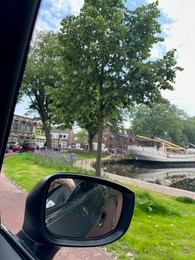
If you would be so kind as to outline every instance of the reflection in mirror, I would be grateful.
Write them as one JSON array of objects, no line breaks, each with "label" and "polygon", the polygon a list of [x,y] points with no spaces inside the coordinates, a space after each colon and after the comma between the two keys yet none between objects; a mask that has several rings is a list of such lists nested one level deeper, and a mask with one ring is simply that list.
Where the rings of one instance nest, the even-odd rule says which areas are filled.
[{"label": "reflection in mirror", "polygon": [[52,182],[49,188],[46,202],[45,221],[47,229],[54,235],[64,237],[86,239],[92,239],[100,236],[105,235],[114,230],[118,223],[121,213],[123,201],[123,197],[122,193],[110,187],[86,180],[65,178],[59,178]]}]

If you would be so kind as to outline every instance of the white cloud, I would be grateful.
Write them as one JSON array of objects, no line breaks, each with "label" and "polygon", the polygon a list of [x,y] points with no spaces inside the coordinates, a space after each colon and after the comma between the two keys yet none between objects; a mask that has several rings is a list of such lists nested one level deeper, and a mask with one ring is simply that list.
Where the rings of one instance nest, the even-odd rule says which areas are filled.
[{"label": "white cloud", "polygon": [[[166,50],[177,48],[177,57],[178,65],[184,68],[183,72],[179,72],[176,79],[175,90],[174,92],[169,91],[165,91],[165,97],[170,99],[170,101],[185,110],[190,116],[195,116],[195,101],[193,93],[194,83],[195,56],[195,33],[194,26],[195,22],[194,9],[195,5],[193,0],[179,0],[159,0],[159,7],[163,13],[173,21],[170,25],[170,23],[165,24],[162,28],[167,36],[164,43]],[[149,0],[150,3],[155,1]]]},{"label": "white cloud", "polygon": [[59,30],[61,20],[70,14],[76,15],[79,14],[80,10],[84,3],[84,0],[72,0],[74,1],[68,0],[43,0],[41,6],[39,14],[36,25],[36,29],[39,30]]},{"label": "white cloud", "polygon": [[63,10],[66,12],[68,12],[72,14],[78,14],[80,12],[80,8],[83,6],[84,2],[84,0],[72,0],[74,1],[68,0],[69,1],[61,0],[51,0],[50,2],[55,13],[56,12],[61,12]]}]

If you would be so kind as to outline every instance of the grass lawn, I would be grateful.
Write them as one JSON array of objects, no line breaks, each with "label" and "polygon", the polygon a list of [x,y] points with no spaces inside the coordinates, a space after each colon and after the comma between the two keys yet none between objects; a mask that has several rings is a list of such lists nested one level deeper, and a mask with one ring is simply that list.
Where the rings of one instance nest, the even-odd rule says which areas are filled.
[{"label": "grass lawn", "polygon": [[[71,172],[88,173],[81,168],[74,167],[71,162],[63,163],[55,156],[53,160],[51,156],[40,156],[40,153],[36,156],[32,153],[19,153],[12,156],[6,157],[4,159],[3,170],[10,179],[26,190],[29,191],[35,186],[37,182],[47,175],[62,171],[65,172]],[[57,154],[55,151],[53,154]]]},{"label": "grass lawn", "polygon": [[161,259],[165,260],[172,259],[180,260],[189,259],[195,259],[195,231],[194,227],[195,219],[195,201],[191,199],[183,197],[174,197],[154,192],[144,190],[133,186],[128,186],[136,193],[136,205],[131,225],[126,234],[118,241],[107,246],[108,250],[118,257],[118,259],[138,259],[143,260]]},{"label": "grass lawn", "polygon": [[[195,259],[195,230],[194,226],[195,222],[195,201],[185,197],[174,197],[150,191],[140,188],[134,186],[128,185],[136,194],[136,201],[133,219],[130,227],[124,236],[119,240],[107,246],[106,249],[119,259],[132,259],[149,260],[156,259],[169,260],[173,259],[180,260]],[[32,153],[24,153],[4,158],[3,170],[9,178],[27,190],[30,190],[43,176],[60,171],[88,173],[82,169],[79,169],[73,166],[72,163],[52,163],[50,159],[37,160]]]}]

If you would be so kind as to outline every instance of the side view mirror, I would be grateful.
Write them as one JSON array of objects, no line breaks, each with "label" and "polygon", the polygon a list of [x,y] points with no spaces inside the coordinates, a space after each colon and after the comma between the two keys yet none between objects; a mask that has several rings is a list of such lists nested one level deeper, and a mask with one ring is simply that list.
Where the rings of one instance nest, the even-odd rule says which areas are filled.
[{"label": "side view mirror", "polygon": [[120,238],[127,230],[130,224],[133,213],[135,196],[131,190],[121,185],[102,178],[72,173],[56,173],[56,174],[48,176],[41,180],[33,189],[29,194],[26,201],[25,216],[22,230],[17,234],[20,239],[25,242],[36,257],[41,258],[41,260],[47,249],[47,259],[51,259],[59,249],[59,246],[75,246],[80,247],[101,246],[112,242]]},{"label": "side view mirror", "polygon": [[98,237],[107,235],[116,228],[121,215],[123,203],[123,194],[118,190],[102,184],[87,180],[82,180],[78,178],[58,178],[51,183],[48,191],[46,203],[45,220],[46,227],[49,232],[55,236],[58,236],[63,238],[80,239],[87,241],[97,239]]}]

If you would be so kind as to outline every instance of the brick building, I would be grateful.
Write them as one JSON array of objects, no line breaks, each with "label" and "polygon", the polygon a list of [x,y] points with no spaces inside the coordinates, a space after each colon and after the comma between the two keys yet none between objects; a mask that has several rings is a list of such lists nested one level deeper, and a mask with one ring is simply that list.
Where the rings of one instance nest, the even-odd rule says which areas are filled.
[{"label": "brick building", "polygon": [[132,144],[134,140],[132,133],[129,132],[129,130],[123,129],[122,129],[118,131],[120,132],[116,133],[111,132],[109,128],[108,128],[104,130],[103,135],[103,142],[107,148],[114,148],[127,149],[127,146]]},{"label": "brick building", "polygon": [[34,122],[32,118],[16,115],[14,115],[10,132],[8,142],[21,142],[26,141],[32,143],[33,139],[33,136]]},{"label": "brick building", "polygon": [[[41,147],[43,147],[46,140],[44,132],[42,128],[42,121],[38,118],[31,118],[23,116],[14,115],[9,137],[8,142],[21,142],[26,141],[33,144],[37,144]],[[125,129],[121,129],[118,133],[111,132],[109,128],[105,128],[103,132],[103,138],[102,142],[108,148],[120,148],[127,149],[127,146],[133,144],[134,140],[132,133]],[[51,131],[52,147],[64,149],[71,145],[75,144],[77,138],[72,129],[61,130],[54,126]],[[95,137],[94,141],[97,141]]]},{"label": "brick building", "polygon": [[[15,115],[14,115],[8,141],[8,143],[13,142],[21,142],[26,141],[33,144],[37,144],[40,146],[38,147],[43,147],[46,140],[41,121],[39,118],[31,118],[23,116]],[[60,130],[55,127],[51,129],[52,147],[65,149],[68,145],[70,145],[74,143],[74,133],[73,129],[69,130],[70,129],[64,130]]]}]

